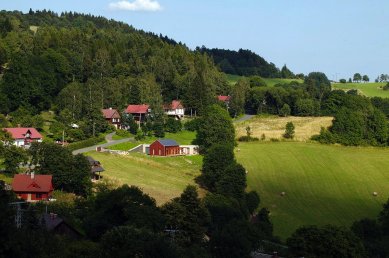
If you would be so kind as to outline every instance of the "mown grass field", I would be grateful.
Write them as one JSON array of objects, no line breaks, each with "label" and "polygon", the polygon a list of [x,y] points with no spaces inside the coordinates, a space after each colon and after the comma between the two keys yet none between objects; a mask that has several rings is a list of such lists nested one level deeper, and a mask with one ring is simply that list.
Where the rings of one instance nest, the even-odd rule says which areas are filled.
[{"label": "mown grass field", "polygon": [[381,88],[387,83],[344,83],[346,84],[338,83],[334,83],[336,84],[332,84],[332,88],[335,89],[340,89],[345,90],[356,89],[360,91],[363,95],[370,97],[376,97],[374,96],[386,98],[389,97],[389,91],[385,91]]},{"label": "mown grass field", "polygon": [[156,200],[158,204],[162,204],[175,197],[179,196],[188,184],[195,184],[194,178],[199,175],[202,162],[202,156],[172,157],[151,157],[143,154],[133,153],[127,156],[123,156],[105,153],[92,152],[87,154],[100,161],[105,170],[101,175],[107,178],[112,179],[120,185],[124,184],[135,185],[141,188]]},{"label": "mown grass field", "polygon": [[[302,84],[303,80],[297,79],[290,79],[272,78],[263,78],[267,85],[268,86],[272,87],[273,86],[276,84],[281,83],[289,83],[293,81],[296,81]],[[227,81],[228,81],[230,85],[234,85],[238,80],[244,77],[245,76],[234,75],[230,74],[226,74]]]},{"label": "mown grass field", "polygon": [[[244,165],[248,172],[247,177],[249,190],[255,190],[260,194],[262,207],[267,207],[270,211],[274,226],[275,234],[285,239],[297,228],[302,225],[313,224],[319,225],[332,224],[350,226],[353,221],[366,217],[375,218],[382,208],[382,204],[389,198],[389,149],[379,148],[364,148],[335,146],[296,142],[269,142],[265,143],[257,142],[255,143],[240,143],[238,147],[241,151],[236,151],[237,160]],[[280,192],[286,192],[285,196],[281,197]],[[372,192],[377,192],[378,196],[374,197]]]},{"label": "mown grass field", "polygon": [[251,128],[253,137],[261,138],[262,134],[265,134],[266,140],[270,140],[272,138],[277,139],[281,139],[285,131],[285,127],[287,122],[292,122],[295,126],[295,140],[300,141],[306,141],[310,139],[312,135],[319,134],[321,127],[329,127],[332,123],[333,117],[295,117],[291,116],[289,117],[267,116],[257,116],[247,121],[236,123],[235,125],[237,137],[244,136],[246,135],[246,129],[248,125]]}]

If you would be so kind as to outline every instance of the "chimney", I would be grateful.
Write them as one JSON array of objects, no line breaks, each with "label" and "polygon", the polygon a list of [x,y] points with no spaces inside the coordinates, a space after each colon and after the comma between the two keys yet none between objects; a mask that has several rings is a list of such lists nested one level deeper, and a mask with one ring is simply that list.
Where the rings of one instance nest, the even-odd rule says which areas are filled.
[{"label": "chimney", "polygon": [[30,175],[31,175],[31,179],[34,179],[34,172],[31,172]]}]

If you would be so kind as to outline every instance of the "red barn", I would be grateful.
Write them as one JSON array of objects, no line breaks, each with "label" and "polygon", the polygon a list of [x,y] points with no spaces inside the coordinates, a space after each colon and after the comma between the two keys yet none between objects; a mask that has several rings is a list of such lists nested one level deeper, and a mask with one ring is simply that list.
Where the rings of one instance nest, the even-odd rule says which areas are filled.
[{"label": "red barn", "polygon": [[28,202],[33,202],[42,200],[46,200],[50,198],[53,191],[52,179],[52,175],[35,175],[32,172],[31,175],[21,174],[15,174],[12,184],[12,188],[15,193],[18,197],[27,201]]},{"label": "red barn", "polygon": [[180,155],[180,147],[178,143],[174,140],[166,139],[159,139],[154,142],[150,145],[149,154],[153,156],[169,156]]}]

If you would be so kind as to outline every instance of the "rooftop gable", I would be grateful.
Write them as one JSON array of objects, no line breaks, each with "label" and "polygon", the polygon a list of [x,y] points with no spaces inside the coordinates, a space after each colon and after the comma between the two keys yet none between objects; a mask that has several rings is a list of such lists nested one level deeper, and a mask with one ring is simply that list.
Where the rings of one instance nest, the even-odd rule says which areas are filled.
[{"label": "rooftop gable", "polygon": [[119,112],[115,109],[110,108],[108,109],[103,109],[101,110],[103,114],[104,118],[108,119],[115,118],[120,118],[120,116]]},{"label": "rooftop gable", "polygon": [[156,140],[164,146],[168,147],[171,146],[179,146],[179,145],[175,140],[169,139],[158,139],[160,140]]},{"label": "rooftop gable", "polygon": [[141,104],[143,105],[128,105],[128,106],[125,111],[127,113],[134,114],[143,114],[148,113],[149,107],[149,105],[145,104]]},{"label": "rooftop gable", "polygon": [[4,130],[10,133],[13,139],[22,139],[26,138],[26,134],[29,133],[31,139],[42,139],[42,135],[34,128],[28,128],[19,127],[15,128],[4,128]]},{"label": "rooftop gable", "polygon": [[21,174],[16,174],[13,179],[12,186],[13,191],[18,192],[49,192],[53,190],[52,181],[52,176],[50,175],[35,175],[32,177],[31,175]]}]

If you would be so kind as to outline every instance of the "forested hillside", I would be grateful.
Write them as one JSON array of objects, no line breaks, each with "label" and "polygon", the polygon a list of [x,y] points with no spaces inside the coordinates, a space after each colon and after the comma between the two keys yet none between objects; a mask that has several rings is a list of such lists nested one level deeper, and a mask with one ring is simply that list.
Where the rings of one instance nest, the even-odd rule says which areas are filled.
[{"label": "forested hillside", "polygon": [[67,111],[76,119],[93,120],[96,112],[105,107],[123,108],[126,104],[149,103],[155,107],[173,99],[182,99],[187,107],[192,107],[200,112],[206,106],[215,101],[216,94],[223,93],[228,85],[223,74],[218,71],[209,57],[197,51],[192,52],[185,46],[165,37],[135,29],[129,25],[104,18],[74,13],[63,13],[59,15],[46,10],[33,12],[25,13],[0,11],[0,63],[1,67],[0,100],[0,113],[6,114],[22,108],[33,114],[49,109]]},{"label": "forested hillside", "polygon": [[266,78],[298,78],[303,79],[305,75],[299,74],[300,75],[295,75],[284,65],[281,70],[277,68],[275,64],[267,62],[264,58],[253,52],[249,50],[240,49],[237,51],[214,48],[215,49],[208,49],[203,46],[203,47],[196,49],[203,53],[206,53],[213,58],[215,63],[219,66],[222,71],[228,74],[233,74],[246,76],[250,76],[257,75]]}]

